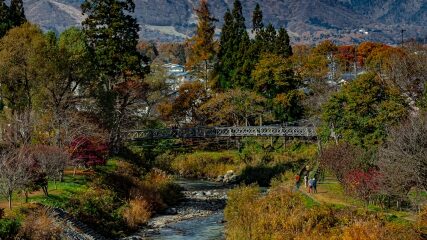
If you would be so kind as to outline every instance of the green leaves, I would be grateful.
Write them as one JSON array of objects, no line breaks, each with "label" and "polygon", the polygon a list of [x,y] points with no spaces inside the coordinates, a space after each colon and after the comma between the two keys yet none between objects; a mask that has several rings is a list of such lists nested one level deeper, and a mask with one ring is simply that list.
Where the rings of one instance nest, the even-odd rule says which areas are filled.
[{"label": "green leaves", "polygon": [[345,140],[357,145],[369,148],[369,147],[378,145],[385,139],[387,127],[395,124],[407,116],[407,112],[405,100],[397,89],[381,81],[375,74],[370,73],[361,76],[348,85],[344,86],[342,90],[331,97],[324,107],[323,116],[324,121],[334,126],[336,133],[340,134]]}]

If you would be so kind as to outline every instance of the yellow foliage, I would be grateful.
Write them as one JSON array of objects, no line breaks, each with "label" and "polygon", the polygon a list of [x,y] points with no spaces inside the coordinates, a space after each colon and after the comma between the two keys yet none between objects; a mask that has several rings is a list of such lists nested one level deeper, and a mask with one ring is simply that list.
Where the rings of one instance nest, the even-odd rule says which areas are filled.
[{"label": "yellow foliage", "polygon": [[334,209],[327,206],[323,206],[315,205],[310,207],[306,203],[306,197],[300,193],[293,192],[290,187],[278,186],[271,189],[269,193],[264,196],[260,193],[260,189],[255,186],[244,186],[230,191],[227,206],[225,210],[225,219],[227,220],[226,231],[227,239],[235,240],[246,239],[266,239],[289,240],[297,239],[301,240],[308,239],[321,239],[359,240],[420,239],[420,236],[411,225],[407,225],[388,222],[376,214],[367,212],[348,209]]},{"label": "yellow foliage", "polygon": [[136,228],[141,225],[146,224],[150,218],[152,214],[151,208],[149,202],[143,199],[136,199],[130,201],[127,208],[123,211],[123,217],[127,223],[131,228]]}]

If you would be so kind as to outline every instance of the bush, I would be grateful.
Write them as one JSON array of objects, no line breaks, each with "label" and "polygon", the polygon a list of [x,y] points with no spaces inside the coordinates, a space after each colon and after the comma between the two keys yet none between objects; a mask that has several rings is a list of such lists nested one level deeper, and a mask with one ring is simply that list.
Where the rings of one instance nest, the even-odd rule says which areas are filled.
[{"label": "bush", "polygon": [[127,208],[123,211],[123,217],[130,228],[135,229],[139,226],[147,223],[150,218],[152,214],[151,208],[149,202],[143,199],[137,199],[129,201]]},{"label": "bush", "polygon": [[53,218],[52,214],[47,208],[42,208],[37,210],[28,216],[23,223],[18,235],[18,238],[21,239],[37,240],[42,239],[50,240],[61,239],[62,231],[60,227],[56,225],[55,219]]},{"label": "bush", "polygon": [[182,176],[188,177],[215,178],[220,175],[224,175],[227,171],[232,170],[235,172],[238,172],[242,166],[239,162],[237,154],[230,152],[196,152],[189,154],[181,155],[176,157],[171,166],[174,171],[178,173]]},{"label": "bush", "polygon": [[[152,193],[158,194],[161,202],[158,204],[163,203],[170,206],[175,204],[179,202],[184,197],[181,191],[184,190],[180,186],[174,183],[173,179],[164,172],[158,169],[154,169],[148,174],[146,176],[143,181],[143,186],[147,189],[151,189]],[[144,191],[141,195],[146,195],[148,191]],[[152,204],[156,204],[155,202]]]},{"label": "bush", "polygon": [[20,224],[17,220],[13,219],[0,219],[0,239],[14,239],[14,237],[18,232],[20,225]]},{"label": "bush", "polygon": [[72,199],[67,203],[66,208],[78,219],[105,234],[119,235],[121,231],[126,230],[126,226],[121,216],[117,213],[122,204],[119,198],[117,198],[115,193],[109,190],[95,187],[91,187],[84,193]]}]

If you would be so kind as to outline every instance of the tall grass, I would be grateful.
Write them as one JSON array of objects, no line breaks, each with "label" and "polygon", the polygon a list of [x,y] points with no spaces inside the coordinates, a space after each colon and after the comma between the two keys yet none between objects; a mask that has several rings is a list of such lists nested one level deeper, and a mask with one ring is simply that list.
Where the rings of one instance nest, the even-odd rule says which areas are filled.
[{"label": "tall grass", "polygon": [[358,210],[347,208],[338,209],[323,205],[313,204],[306,204],[305,196],[298,192],[292,192],[289,187],[279,186],[274,188],[265,196],[261,195],[258,186],[243,186],[229,192],[229,197],[225,211],[226,227],[226,237],[231,240],[250,239],[338,239],[354,240],[359,239],[422,239],[420,233],[416,231],[415,226],[405,224],[405,225],[387,221],[386,216],[376,213],[368,212],[364,210]]},{"label": "tall grass", "polygon": [[237,152],[227,151],[223,151],[221,152],[195,152],[193,153],[180,155],[175,158],[172,163],[171,166],[173,170],[183,176],[189,177],[210,178],[215,178],[219,175],[224,175],[227,171],[232,170],[236,172],[240,171],[242,169],[243,165],[239,158]]}]

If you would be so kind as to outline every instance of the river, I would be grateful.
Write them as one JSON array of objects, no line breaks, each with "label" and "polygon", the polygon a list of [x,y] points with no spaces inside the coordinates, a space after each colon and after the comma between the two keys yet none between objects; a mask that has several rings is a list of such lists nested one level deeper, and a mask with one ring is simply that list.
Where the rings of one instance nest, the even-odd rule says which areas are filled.
[{"label": "river", "polygon": [[[218,183],[200,180],[177,179],[176,183],[183,187],[186,200],[171,210],[177,212],[169,215],[160,215],[156,216],[149,222],[148,227],[141,230],[137,235],[143,239],[156,240],[220,240],[225,239],[224,234],[224,215],[223,210],[225,206],[226,194],[230,188]],[[138,239],[130,237],[129,239]]]}]

